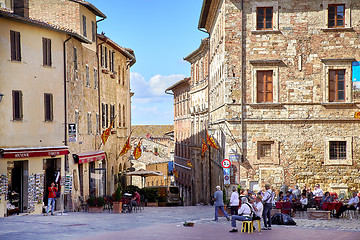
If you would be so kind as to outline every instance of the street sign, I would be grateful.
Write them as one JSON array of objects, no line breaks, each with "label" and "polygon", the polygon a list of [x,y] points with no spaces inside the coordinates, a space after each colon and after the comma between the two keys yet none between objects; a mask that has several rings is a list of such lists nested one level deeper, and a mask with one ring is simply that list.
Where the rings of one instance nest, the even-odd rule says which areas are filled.
[{"label": "street sign", "polygon": [[222,167],[225,168],[230,168],[231,164],[231,163],[228,159],[224,159],[221,164],[222,164]]},{"label": "street sign", "polygon": [[76,124],[68,124],[68,132],[69,142],[76,142],[77,140],[77,135]]},{"label": "street sign", "polygon": [[228,168],[223,168],[224,180],[224,185],[229,185],[230,183],[230,169]]}]

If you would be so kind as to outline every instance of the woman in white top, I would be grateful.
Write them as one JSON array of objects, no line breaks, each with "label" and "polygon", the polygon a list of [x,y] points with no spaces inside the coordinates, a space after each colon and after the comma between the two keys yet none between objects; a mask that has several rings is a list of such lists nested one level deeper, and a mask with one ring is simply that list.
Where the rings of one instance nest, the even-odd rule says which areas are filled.
[{"label": "woman in white top", "polygon": [[233,191],[230,198],[231,215],[236,215],[236,213],[239,207],[239,194],[238,194],[236,186],[233,186],[232,191],[233,189]]},{"label": "woman in white top", "polygon": [[229,232],[238,232],[237,228],[236,227],[236,220],[241,221],[250,221],[252,220],[252,216],[254,212],[254,210],[252,206],[248,203],[248,199],[246,197],[242,197],[241,200],[242,204],[238,211],[238,214],[240,215],[232,215],[231,226],[234,228]]}]

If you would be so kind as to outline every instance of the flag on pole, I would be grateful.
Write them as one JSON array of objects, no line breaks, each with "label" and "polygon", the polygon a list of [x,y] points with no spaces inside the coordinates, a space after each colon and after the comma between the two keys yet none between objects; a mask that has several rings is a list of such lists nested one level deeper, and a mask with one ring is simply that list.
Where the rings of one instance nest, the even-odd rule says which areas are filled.
[{"label": "flag on pole", "polygon": [[113,125],[115,119],[114,119],[109,127],[110,128],[108,128],[102,133],[101,137],[103,145],[105,145],[105,144],[107,141],[110,135],[111,129]]},{"label": "flag on pole", "polygon": [[135,159],[136,160],[140,158],[141,156],[141,139],[137,145],[134,150],[133,155]]},{"label": "flag on pole", "polygon": [[120,152],[120,156],[121,156],[127,153],[131,148],[130,141],[129,143],[130,139],[130,136],[129,136],[124,146],[123,147],[122,151]]},{"label": "flag on pole", "polygon": [[207,132],[207,144],[212,147],[219,150],[219,149],[214,140],[212,136],[209,136],[208,131]]},{"label": "flag on pole", "polygon": [[202,137],[202,156],[204,156],[205,152],[208,148],[208,147],[204,139]]},{"label": "flag on pole", "polygon": [[191,167],[193,167],[193,166],[190,160],[187,160],[187,165]]},{"label": "flag on pole", "polygon": [[176,169],[173,170],[173,174],[177,179],[178,177],[178,171],[177,173]]}]

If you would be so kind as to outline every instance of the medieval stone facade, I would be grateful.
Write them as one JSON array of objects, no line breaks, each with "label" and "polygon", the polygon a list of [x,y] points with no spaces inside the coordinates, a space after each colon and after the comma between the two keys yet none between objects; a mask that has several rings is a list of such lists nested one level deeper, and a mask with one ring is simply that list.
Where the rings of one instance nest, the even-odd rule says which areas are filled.
[{"label": "medieval stone facade", "polygon": [[[359,89],[357,83],[360,54],[358,33],[360,29],[360,2],[351,0],[336,1],[332,0],[299,1],[281,0],[276,1],[224,0],[204,0],[198,27],[209,32],[210,46],[209,110],[210,114],[209,126],[216,130],[214,137],[221,148],[216,157],[218,164],[233,153],[239,153],[241,167],[234,172],[236,181],[247,187],[258,189],[267,182],[271,183],[277,188],[284,184],[292,186],[296,185],[312,187],[318,183],[327,191],[344,192],[360,189],[359,172],[359,120],[354,118],[354,113],[359,112]],[[222,182],[211,182],[214,186]]]}]

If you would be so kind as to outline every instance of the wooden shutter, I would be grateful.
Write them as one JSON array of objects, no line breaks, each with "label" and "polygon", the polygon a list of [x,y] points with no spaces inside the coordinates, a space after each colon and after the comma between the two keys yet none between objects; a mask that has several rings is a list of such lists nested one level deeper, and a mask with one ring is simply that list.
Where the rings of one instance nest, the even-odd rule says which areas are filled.
[{"label": "wooden shutter", "polygon": [[125,105],[123,105],[123,127],[125,127],[126,115],[125,109]]},{"label": "wooden shutter", "polygon": [[336,71],[334,70],[330,70],[329,73],[329,102],[333,102],[336,101]]},{"label": "wooden shutter", "polygon": [[106,127],[110,126],[109,125],[109,111],[108,104],[105,104],[105,109],[106,123]]},{"label": "wooden shutter", "polygon": [[47,60],[46,61],[47,53],[47,48],[46,39],[44,38],[42,38],[43,52],[43,66],[46,66]]},{"label": "wooden shutter", "polygon": [[87,16],[83,15],[83,36],[87,37],[86,26],[86,17]]},{"label": "wooden shutter", "polygon": [[108,62],[107,51],[107,47],[105,47],[105,52],[104,50],[105,54],[105,61],[104,59],[105,63],[105,68],[109,67],[108,66],[107,64],[108,64],[107,60]]},{"label": "wooden shutter", "polygon": [[273,71],[257,71],[257,101],[258,103],[269,102],[273,102],[273,83],[272,79]]},{"label": "wooden shutter", "polygon": [[106,120],[104,119],[106,118],[105,111],[105,105],[106,104],[102,103],[102,126],[104,129],[106,125],[105,124]]},{"label": "wooden shutter", "polygon": [[23,119],[22,100],[22,92],[20,91],[15,90],[12,92],[13,102],[13,120],[21,120]]},{"label": "wooden shutter", "polygon": [[11,60],[16,60],[16,48],[15,37],[15,33],[14,31],[10,31],[10,36],[11,52]]},{"label": "wooden shutter", "polygon": [[104,45],[103,47],[101,44],[100,49],[101,55],[100,53],[101,57],[101,66],[104,67],[104,49],[103,51]]},{"label": "wooden shutter", "polygon": [[45,121],[53,121],[53,95],[48,93],[45,93],[44,96],[44,103],[45,117]]},{"label": "wooden shutter", "polygon": [[78,69],[77,60],[77,49],[78,48],[74,47],[74,70],[77,70]]},{"label": "wooden shutter", "polygon": [[47,66],[52,66],[51,50],[51,39],[47,39]]}]

